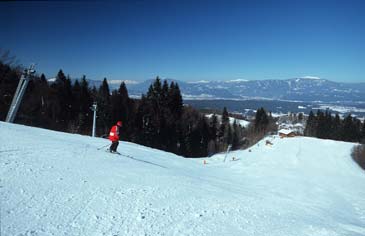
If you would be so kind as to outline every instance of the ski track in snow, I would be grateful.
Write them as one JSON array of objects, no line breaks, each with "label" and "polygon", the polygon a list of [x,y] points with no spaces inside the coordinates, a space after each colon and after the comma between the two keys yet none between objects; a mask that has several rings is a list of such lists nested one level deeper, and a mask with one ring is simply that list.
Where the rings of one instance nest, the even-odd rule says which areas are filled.
[{"label": "ski track in snow", "polygon": [[[249,150],[231,152],[223,164],[224,154],[218,154],[210,158],[205,158],[209,164],[203,165],[203,159],[185,159],[172,154],[122,141],[118,149],[122,154],[131,156],[135,159],[107,153],[97,148],[107,144],[107,140],[63,133],[0,122],[0,165],[1,235],[25,236],[30,235],[232,235],[352,235],[365,235],[365,173],[351,160],[350,151],[354,144],[309,138],[282,139],[271,137],[272,146],[266,146],[264,140]],[[15,142],[8,137],[20,137]],[[240,160],[231,162],[232,156]]]}]

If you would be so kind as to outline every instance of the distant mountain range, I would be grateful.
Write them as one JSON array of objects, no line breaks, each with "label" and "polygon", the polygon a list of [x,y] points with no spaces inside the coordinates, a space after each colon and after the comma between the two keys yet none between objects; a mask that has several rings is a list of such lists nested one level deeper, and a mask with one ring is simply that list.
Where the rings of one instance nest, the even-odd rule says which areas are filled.
[{"label": "distant mountain range", "polygon": [[[240,80],[218,81],[207,81],[187,82],[168,79],[168,82],[174,81],[178,83],[182,92],[184,99],[234,99],[238,100],[253,99],[290,100],[288,101],[321,101],[325,102],[350,101],[356,102],[365,101],[365,83],[348,83],[334,82],[329,80],[312,77],[297,78],[282,80]],[[147,80],[143,82],[131,81],[125,81],[130,96],[138,97],[147,92],[149,86],[155,80]],[[118,89],[122,80],[110,80],[108,82],[111,90]],[[103,81],[89,80],[90,86],[94,86],[99,87]]]}]

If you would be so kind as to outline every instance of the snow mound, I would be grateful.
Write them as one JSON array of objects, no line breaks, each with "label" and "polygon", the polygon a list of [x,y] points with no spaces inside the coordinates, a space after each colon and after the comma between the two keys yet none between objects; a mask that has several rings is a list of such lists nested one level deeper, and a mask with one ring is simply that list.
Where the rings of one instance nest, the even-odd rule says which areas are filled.
[{"label": "snow mound", "polygon": [[108,140],[46,130],[0,122],[0,170],[1,230],[2,235],[271,235],[365,235],[365,173],[351,161],[350,151],[354,144],[307,138],[282,139],[270,136],[270,146],[264,140],[249,150],[231,152],[223,163],[224,153],[202,159],[185,159],[173,154],[121,141],[118,151],[133,158],[106,153],[96,148],[109,144]]}]

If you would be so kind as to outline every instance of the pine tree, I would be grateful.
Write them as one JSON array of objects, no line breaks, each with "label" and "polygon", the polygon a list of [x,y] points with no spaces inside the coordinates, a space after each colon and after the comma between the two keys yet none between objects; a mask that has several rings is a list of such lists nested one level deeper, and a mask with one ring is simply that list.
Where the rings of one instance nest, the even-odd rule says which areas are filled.
[{"label": "pine tree", "polygon": [[217,114],[213,114],[211,118],[210,117],[209,128],[209,135],[208,150],[208,154],[209,156],[214,154],[216,152],[217,146],[216,147],[217,138],[218,132],[217,134],[218,123],[218,119],[216,115]]},{"label": "pine tree", "polygon": [[269,123],[269,119],[266,112],[264,108],[261,107],[261,108],[257,110],[255,117],[255,121],[254,122],[255,126],[255,130],[259,132],[263,132],[265,133],[267,129]]},{"label": "pine tree", "polygon": [[137,117],[138,115],[139,120],[142,124],[142,128],[144,137],[140,137],[146,145],[156,148],[160,146],[161,117],[160,102],[160,98],[162,89],[160,84],[158,76],[155,81],[149,88],[146,96],[143,96],[139,107]]},{"label": "pine tree", "polygon": [[203,157],[208,155],[208,151],[209,133],[209,127],[206,119],[204,118],[206,117],[201,116],[199,120],[198,127],[198,128],[200,132],[201,141],[200,139],[199,151],[197,156]]},{"label": "pine tree", "polygon": [[355,134],[354,132],[354,137],[353,141],[356,142],[360,142],[361,140],[361,127],[362,129],[361,121],[355,117],[353,119],[353,126],[355,127],[353,127]]},{"label": "pine tree", "polygon": [[98,129],[98,133],[103,134],[107,134],[113,122],[112,123],[111,116],[111,109],[110,92],[108,83],[106,78],[105,77],[98,91],[96,96],[96,100],[98,108],[97,115],[98,113],[97,125]]},{"label": "pine tree", "polygon": [[232,142],[232,150],[236,150],[239,146],[239,138],[238,127],[236,121],[237,120],[234,120],[233,127]]},{"label": "pine tree", "polygon": [[222,114],[222,124],[226,125],[229,124],[229,115],[226,107],[224,107]]},{"label": "pine tree", "polygon": [[73,119],[72,114],[72,107],[73,99],[72,88],[72,84],[70,76],[67,76],[67,77],[64,83],[63,91],[62,97],[64,104],[63,106],[64,108],[63,112],[65,113],[65,123],[67,124]]},{"label": "pine tree", "polygon": [[155,101],[156,103],[157,101],[159,102],[162,96],[162,90],[161,79],[157,76],[154,82],[149,88],[148,92],[147,93],[147,98]]},{"label": "pine tree", "polygon": [[153,85],[151,84],[148,89],[146,97],[146,99],[150,99],[150,100],[155,98],[154,93]]},{"label": "pine tree", "polygon": [[352,142],[356,140],[356,127],[353,121],[351,114],[350,114],[344,119],[343,123],[342,136],[342,140],[345,141]]},{"label": "pine tree", "polygon": [[222,145],[219,145],[219,149],[220,151],[224,149],[225,149],[225,144],[224,146],[225,142],[225,134],[226,126],[222,123],[221,123],[218,130],[218,140],[216,141]]},{"label": "pine tree", "polygon": [[151,117],[150,116],[150,107],[149,102],[147,98],[143,93],[141,99],[138,105],[135,120],[136,135],[133,138],[134,141],[138,143],[146,145],[150,145],[152,142],[150,139],[149,130]]},{"label": "pine tree", "polygon": [[315,137],[321,138],[325,138],[325,136],[324,125],[326,121],[325,122],[325,117],[324,113],[320,110],[317,110],[317,116],[316,114],[317,122],[317,136]]},{"label": "pine tree", "polygon": [[162,87],[161,93],[160,104],[161,115],[160,118],[160,132],[162,148],[164,150],[172,151],[173,149],[176,153],[177,132],[176,131],[178,123],[178,120],[174,119],[173,115],[172,117],[172,112],[169,105],[169,101],[171,100],[169,96],[169,86],[167,80],[164,80]]},{"label": "pine tree", "polygon": [[228,124],[227,127],[227,131],[226,136],[225,143],[228,145],[232,144],[233,135],[232,133],[232,129],[230,124]]},{"label": "pine tree", "polygon": [[365,120],[364,118],[362,127],[361,132],[361,143],[364,144],[365,144]]},{"label": "pine tree", "polygon": [[40,77],[41,84],[42,83],[47,83],[48,85],[47,80],[44,74],[42,73]]},{"label": "pine tree", "polygon": [[165,100],[167,100],[169,93],[169,86],[167,80],[164,80],[162,88],[162,94],[161,92],[162,97],[161,98],[165,105],[165,102],[168,102]]},{"label": "pine tree", "polygon": [[[47,112],[49,86],[44,74],[39,77],[34,77],[30,82],[24,99],[23,100],[23,108],[28,106],[29,110],[24,112],[29,116],[30,125],[46,128],[50,128],[50,125],[53,121],[50,119],[48,119]],[[28,89],[33,85],[34,85],[32,89]]]},{"label": "pine tree", "polygon": [[92,112],[90,108],[92,106],[93,102],[87,80],[85,74],[82,78],[80,86],[80,97],[79,95],[80,103],[80,108],[78,116],[78,123],[80,128],[80,132],[83,134],[91,134],[92,120]]},{"label": "pine tree", "polygon": [[304,132],[304,135],[314,137],[318,134],[316,134],[317,126],[317,120],[315,116],[314,115],[313,111],[311,110],[308,117],[306,125]]},{"label": "pine tree", "polygon": [[65,82],[66,78],[65,74],[63,73],[62,69],[60,69],[56,77],[56,83],[61,83],[61,84]]},{"label": "pine tree", "polygon": [[341,140],[341,128],[342,130],[341,124],[342,126],[341,120],[338,113],[337,113],[334,118],[332,123],[331,132],[330,138],[336,140]]},{"label": "pine tree", "polygon": [[38,117],[39,123],[44,125],[45,128],[49,128],[49,121],[47,118],[47,113],[46,115],[47,109],[47,104],[49,88],[48,83],[44,74],[41,74],[39,84],[37,87],[39,90],[40,99],[41,105],[40,113]]},{"label": "pine tree", "polygon": [[183,102],[181,94],[179,87],[177,83],[171,82],[168,94],[168,102],[167,104],[172,114],[172,118],[176,120],[177,119],[180,117],[181,117],[183,109]]},{"label": "pine tree", "polygon": [[133,122],[132,105],[132,103],[129,97],[128,92],[126,86],[124,82],[122,82],[118,90],[113,92],[111,96],[111,123],[115,123],[116,121],[121,120],[123,123],[121,130],[122,135],[121,136],[122,140],[130,140],[130,137],[134,131],[134,126],[138,124]]},{"label": "pine tree", "polygon": [[81,107],[80,102],[81,92],[81,88],[80,84],[78,80],[76,80],[72,88],[72,95],[74,99],[73,100],[72,109],[72,113],[73,113],[72,117],[77,117],[80,111]]},{"label": "pine tree", "polygon": [[317,136],[315,137],[322,138],[329,138],[331,135],[332,117],[331,113],[327,109],[324,114],[321,110],[318,110],[317,113]]},{"label": "pine tree", "polygon": [[332,129],[333,118],[331,112],[328,110],[326,110],[325,115],[324,131],[324,135],[327,139],[331,137],[331,130],[332,132],[331,127]]},{"label": "pine tree", "polygon": [[70,81],[66,79],[66,77],[61,68],[56,77],[56,81],[51,84],[48,95],[49,95],[48,100],[48,104],[47,111],[49,118],[53,121],[50,127],[52,129],[66,131],[68,125],[67,116],[72,115],[72,104],[70,107],[70,103],[72,103],[72,89]]}]

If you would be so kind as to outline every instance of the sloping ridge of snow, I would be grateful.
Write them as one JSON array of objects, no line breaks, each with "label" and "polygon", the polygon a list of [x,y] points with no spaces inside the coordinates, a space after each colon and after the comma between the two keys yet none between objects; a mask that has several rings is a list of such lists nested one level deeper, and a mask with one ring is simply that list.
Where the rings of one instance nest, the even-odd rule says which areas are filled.
[{"label": "sloping ridge of snow", "polygon": [[122,141],[117,150],[134,158],[110,154],[96,148],[109,144],[107,140],[0,122],[0,165],[1,235],[317,235],[365,235],[365,173],[351,160],[350,151],[354,144],[302,137],[281,139],[276,136],[268,138],[273,145],[265,145],[266,138],[249,150],[230,152],[225,163],[223,153],[204,159],[208,163],[203,165],[203,159],[187,159],[165,152]]}]

